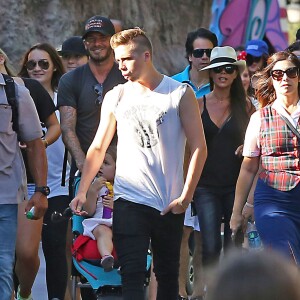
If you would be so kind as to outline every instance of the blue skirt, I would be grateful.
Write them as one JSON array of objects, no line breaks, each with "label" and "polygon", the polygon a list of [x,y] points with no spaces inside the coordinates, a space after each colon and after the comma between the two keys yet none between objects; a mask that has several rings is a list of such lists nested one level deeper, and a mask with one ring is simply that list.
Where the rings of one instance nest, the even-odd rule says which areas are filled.
[{"label": "blue skirt", "polygon": [[300,264],[300,184],[290,191],[280,191],[269,186],[260,179],[259,178],[254,195],[254,211],[257,228],[265,248],[270,248],[283,254],[286,256],[295,260],[296,264]]}]

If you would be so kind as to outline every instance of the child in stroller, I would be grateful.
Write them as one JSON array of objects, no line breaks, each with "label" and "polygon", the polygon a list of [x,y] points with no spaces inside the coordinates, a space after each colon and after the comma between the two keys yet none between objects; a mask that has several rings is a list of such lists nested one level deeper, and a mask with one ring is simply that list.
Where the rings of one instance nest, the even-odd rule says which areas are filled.
[{"label": "child in stroller", "polygon": [[94,180],[89,189],[87,195],[87,200],[83,208],[82,214],[90,217],[83,220],[82,224],[84,229],[83,234],[97,241],[97,247],[102,258],[101,261],[101,265],[106,273],[107,272],[112,271],[114,264],[114,258],[112,254],[113,249],[112,234],[112,219],[113,199],[112,184],[115,176],[116,156],[116,147],[110,146],[107,150],[103,163],[98,173],[98,175]]}]

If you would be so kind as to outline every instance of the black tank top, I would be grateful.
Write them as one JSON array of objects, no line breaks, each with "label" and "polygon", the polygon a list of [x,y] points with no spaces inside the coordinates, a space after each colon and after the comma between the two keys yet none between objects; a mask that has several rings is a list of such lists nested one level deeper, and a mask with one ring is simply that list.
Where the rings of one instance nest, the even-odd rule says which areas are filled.
[{"label": "black tank top", "polygon": [[202,174],[198,183],[198,186],[212,186],[227,187],[235,185],[239,174],[242,158],[235,155],[235,151],[237,147],[243,144],[242,135],[238,126],[236,118],[232,116],[228,118],[221,128],[218,128],[214,122],[210,118],[206,105],[206,96],[203,97],[204,108],[202,114],[202,119],[208,151],[208,155],[204,167]]}]

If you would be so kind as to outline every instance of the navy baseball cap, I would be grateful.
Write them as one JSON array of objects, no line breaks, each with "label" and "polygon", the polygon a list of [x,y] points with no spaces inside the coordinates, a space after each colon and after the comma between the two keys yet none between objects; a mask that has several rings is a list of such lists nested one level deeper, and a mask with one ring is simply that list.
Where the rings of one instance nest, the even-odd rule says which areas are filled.
[{"label": "navy baseball cap", "polygon": [[267,43],[265,41],[261,40],[251,40],[247,42],[245,52],[246,50],[246,53],[251,55],[255,57],[259,57],[263,55],[264,54],[268,55],[269,54],[268,47]]},{"label": "navy baseball cap", "polygon": [[87,53],[82,39],[81,36],[72,36],[63,42],[61,49],[57,50],[60,55],[68,54],[72,54],[87,55]]},{"label": "navy baseball cap", "polygon": [[82,39],[84,39],[89,32],[99,32],[103,34],[104,35],[111,36],[115,34],[115,29],[113,24],[110,19],[97,15],[96,15],[87,20],[85,24],[84,35],[83,33]]}]

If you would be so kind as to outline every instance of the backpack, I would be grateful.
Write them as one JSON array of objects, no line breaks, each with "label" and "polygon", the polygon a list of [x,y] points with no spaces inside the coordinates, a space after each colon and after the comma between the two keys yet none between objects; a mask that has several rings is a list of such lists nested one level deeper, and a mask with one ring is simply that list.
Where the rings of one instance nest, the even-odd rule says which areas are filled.
[{"label": "backpack", "polygon": [[16,96],[15,86],[13,78],[6,74],[2,74],[3,77],[5,81],[6,85],[4,85],[4,87],[7,99],[8,104],[11,106],[12,110],[12,123],[13,123],[12,127],[14,131],[18,134],[19,130],[18,115],[18,105],[17,101]]}]

